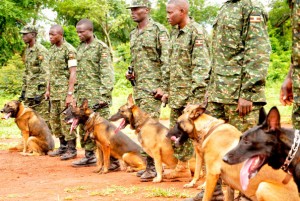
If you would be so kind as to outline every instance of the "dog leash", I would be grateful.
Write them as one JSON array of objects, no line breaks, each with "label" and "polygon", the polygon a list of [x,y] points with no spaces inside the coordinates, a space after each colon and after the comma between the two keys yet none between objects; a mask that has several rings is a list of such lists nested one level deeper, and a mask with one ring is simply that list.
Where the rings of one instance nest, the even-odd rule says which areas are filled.
[{"label": "dog leash", "polygon": [[285,171],[286,172],[288,171],[288,167],[294,158],[299,148],[300,142],[300,132],[299,130],[295,130],[294,136],[295,135],[293,144],[290,151],[289,152],[289,153],[284,163],[281,167],[281,169]]}]

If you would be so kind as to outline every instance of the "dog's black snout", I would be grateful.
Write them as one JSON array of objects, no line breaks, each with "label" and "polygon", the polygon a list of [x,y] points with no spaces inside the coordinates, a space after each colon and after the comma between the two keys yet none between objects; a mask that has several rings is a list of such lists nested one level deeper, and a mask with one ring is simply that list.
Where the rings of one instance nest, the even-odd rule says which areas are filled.
[{"label": "dog's black snout", "polygon": [[229,159],[227,154],[221,159],[226,163],[228,163]]}]

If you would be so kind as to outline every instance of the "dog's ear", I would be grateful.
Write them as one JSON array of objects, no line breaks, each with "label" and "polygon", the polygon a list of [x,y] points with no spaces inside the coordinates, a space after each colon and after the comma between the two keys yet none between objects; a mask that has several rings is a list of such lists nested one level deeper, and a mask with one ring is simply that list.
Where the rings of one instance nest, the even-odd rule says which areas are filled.
[{"label": "dog's ear", "polygon": [[270,131],[274,131],[280,129],[281,125],[280,127],[280,114],[277,108],[278,107],[272,107],[267,116],[267,120],[266,122]]},{"label": "dog's ear", "polygon": [[134,103],[133,98],[131,93],[128,97],[127,102],[128,107],[131,108],[133,107]]},{"label": "dog's ear", "polygon": [[88,107],[88,100],[85,98],[84,98],[81,106],[80,107],[84,109],[87,109]]},{"label": "dog's ear", "polygon": [[205,113],[206,108],[202,107],[202,105],[199,105],[198,107],[191,111],[190,115],[189,116],[190,119],[194,120],[198,118],[198,117],[204,113]]},{"label": "dog's ear", "polygon": [[258,125],[260,125],[264,123],[267,117],[266,111],[265,111],[264,107],[262,107],[259,112],[259,118]]}]

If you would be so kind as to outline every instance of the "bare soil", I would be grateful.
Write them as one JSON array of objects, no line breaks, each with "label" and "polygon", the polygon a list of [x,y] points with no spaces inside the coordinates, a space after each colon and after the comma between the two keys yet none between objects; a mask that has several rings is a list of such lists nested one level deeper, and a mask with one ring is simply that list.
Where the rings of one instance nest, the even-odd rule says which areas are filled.
[{"label": "bare soil", "polygon": [[[186,182],[163,182],[158,184],[150,182],[140,182],[138,177],[135,176],[135,173],[127,173],[122,171],[105,174],[99,174],[93,173],[94,167],[87,167],[75,168],[70,165],[72,161],[80,159],[83,155],[83,150],[79,150],[79,153],[76,159],[66,161],[62,161],[58,158],[46,156],[23,156],[18,153],[11,153],[5,150],[0,150],[0,201],[4,200],[13,201],[25,200],[32,201],[38,201],[85,200],[91,201],[100,200],[106,201],[117,200],[124,200],[128,201],[139,200],[151,200],[155,201],[166,200],[182,200],[186,197],[192,197],[196,195],[199,190],[195,189],[184,189],[183,186]],[[0,139],[2,143],[9,143],[16,142],[20,139]]]}]

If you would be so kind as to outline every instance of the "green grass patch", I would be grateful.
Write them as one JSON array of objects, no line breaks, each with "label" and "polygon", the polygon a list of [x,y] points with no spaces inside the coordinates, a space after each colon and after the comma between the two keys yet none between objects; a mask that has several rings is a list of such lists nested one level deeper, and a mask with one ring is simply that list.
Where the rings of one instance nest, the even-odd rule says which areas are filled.
[{"label": "green grass patch", "polygon": [[69,188],[65,188],[64,191],[68,193],[75,193],[80,191],[85,190],[88,188],[84,186],[75,186],[77,187]]},{"label": "green grass patch", "polygon": [[146,193],[146,197],[151,198],[156,197],[173,198],[185,198],[190,197],[189,193],[185,191],[178,191],[174,188],[169,188],[165,189],[161,188],[147,188],[148,191],[150,191]]}]

